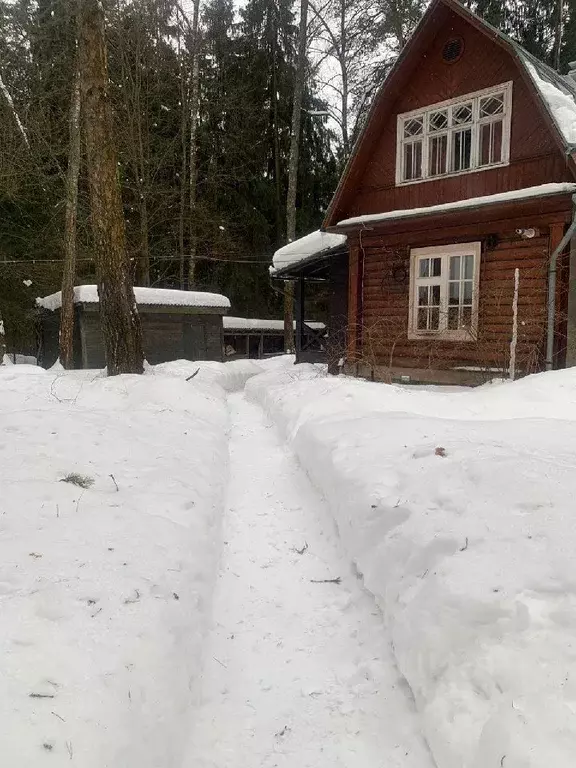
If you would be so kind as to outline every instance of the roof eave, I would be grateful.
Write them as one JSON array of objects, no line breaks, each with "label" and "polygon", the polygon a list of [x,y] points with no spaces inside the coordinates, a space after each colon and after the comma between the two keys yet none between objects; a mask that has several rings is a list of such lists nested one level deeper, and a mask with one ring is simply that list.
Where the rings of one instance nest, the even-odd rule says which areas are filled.
[{"label": "roof eave", "polygon": [[[271,278],[282,280],[291,280],[302,276],[302,271],[312,266],[316,263],[319,265],[337,255],[346,253],[348,249],[347,244],[342,244],[316,253],[300,261],[272,271],[270,273]],[[342,229],[337,229],[333,228],[325,231],[330,231],[337,234],[343,234]],[[323,278],[316,278],[319,280]]]}]

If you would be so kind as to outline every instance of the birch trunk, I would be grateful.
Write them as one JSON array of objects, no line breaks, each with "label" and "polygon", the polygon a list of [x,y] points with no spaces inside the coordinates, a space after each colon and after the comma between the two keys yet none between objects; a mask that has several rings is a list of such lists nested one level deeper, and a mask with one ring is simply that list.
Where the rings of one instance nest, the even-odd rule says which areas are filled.
[{"label": "birch trunk", "polygon": [[0,365],[4,365],[5,363],[6,348],[5,333],[4,325],[1,312],[0,313]]},{"label": "birch trunk", "polygon": [[78,64],[73,85],[69,121],[69,150],[66,186],[66,201],[64,243],[64,257],[62,287],[62,301],[60,323],[60,362],[65,369],[74,368],[73,340],[74,336],[74,287],[76,272],[76,233],[78,186],[81,152],[80,122],[81,110],[81,96],[80,75]]},{"label": "birch trunk", "polygon": [[[302,105],[305,84],[308,0],[301,0],[299,33],[298,40],[298,54],[293,102],[287,196],[287,239],[289,243],[296,239],[296,204],[300,141]],[[295,347],[294,330],[294,283],[288,281],[285,285],[284,302],[284,326],[285,352],[289,353],[293,352]]]},{"label": "birch trunk", "polygon": [[200,45],[199,20],[200,0],[195,0],[194,4],[192,28],[193,42],[192,77],[190,95],[190,138],[189,187],[190,232],[189,251],[189,262],[187,280],[189,289],[195,286],[195,278],[197,247],[197,231],[196,212],[198,171],[197,166],[198,148],[197,143],[199,102],[200,92]]},{"label": "birch trunk", "polygon": [[81,90],[84,118],[91,203],[91,217],[95,252],[101,328],[108,374],[143,373],[143,354],[140,322],[135,300],[126,248],[126,237],[120,189],[117,171],[117,157],[114,145],[112,110],[108,90],[108,74],[103,9],[99,0],[79,0],[80,30],[79,42],[80,54]]}]

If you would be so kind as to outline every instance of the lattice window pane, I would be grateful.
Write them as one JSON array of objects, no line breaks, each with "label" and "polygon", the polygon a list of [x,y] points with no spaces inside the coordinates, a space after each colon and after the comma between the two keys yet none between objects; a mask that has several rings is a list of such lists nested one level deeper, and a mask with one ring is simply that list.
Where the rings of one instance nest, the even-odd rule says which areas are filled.
[{"label": "lattice window pane", "polygon": [[459,125],[466,124],[472,122],[473,114],[472,103],[465,103],[467,104],[460,105],[453,107],[452,112],[452,123],[455,125]]},{"label": "lattice window pane", "polygon": [[448,126],[448,114],[447,110],[438,110],[440,111],[431,112],[429,115],[429,132],[435,132],[440,131],[446,129]]},{"label": "lattice window pane", "polygon": [[430,287],[430,296],[429,301],[430,305],[435,306],[440,306],[440,294],[441,292],[440,285],[435,285]]},{"label": "lattice window pane", "polygon": [[419,278],[426,278],[430,276],[430,259],[419,259]]},{"label": "lattice window pane", "polygon": [[500,93],[485,97],[480,100],[480,118],[494,116],[494,115],[503,114],[504,110],[504,94]]},{"label": "lattice window pane", "polygon": [[421,135],[423,132],[423,117],[416,117],[405,120],[404,125],[404,138],[410,138],[415,137]]},{"label": "lattice window pane", "polygon": [[468,305],[472,305],[473,289],[473,284],[472,280],[462,282],[463,294],[463,303]]},{"label": "lattice window pane", "polygon": [[441,258],[434,258],[430,260],[432,261],[431,268],[431,276],[436,277],[441,277],[441,268],[442,262]]}]

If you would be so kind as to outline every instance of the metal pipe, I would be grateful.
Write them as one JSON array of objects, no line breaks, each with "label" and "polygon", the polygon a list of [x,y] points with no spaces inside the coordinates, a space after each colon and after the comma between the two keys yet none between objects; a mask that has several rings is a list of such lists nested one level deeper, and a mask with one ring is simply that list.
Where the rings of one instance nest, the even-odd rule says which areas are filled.
[{"label": "metal pipe", "polygon": [[556,308],[556,286],[557,264],[558,258],[576,232],[576,194],[572,196],[573,205],[573,219],[568,229],[560,242],[551,255],[548,273],[548,306],[547,329],[546,358],[546,370],[551,370],[553,366],[555,320]]}]

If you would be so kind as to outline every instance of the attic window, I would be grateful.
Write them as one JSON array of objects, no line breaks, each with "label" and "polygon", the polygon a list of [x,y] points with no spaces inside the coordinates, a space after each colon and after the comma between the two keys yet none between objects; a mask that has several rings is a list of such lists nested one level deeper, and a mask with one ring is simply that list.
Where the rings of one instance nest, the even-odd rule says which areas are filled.
[{"label": "attic window", "polygon": [[445,63],[454,63],[461,58],[464,48],[464,41],[460,38],[452,38],[445,43],[442,52],[442,57]]},{"label": "attic window", "polygon": [[508,164],[511,120],[512,86],[510,82],[411,112],[398,115],[396,184],[410,183],[469,172]]}]

